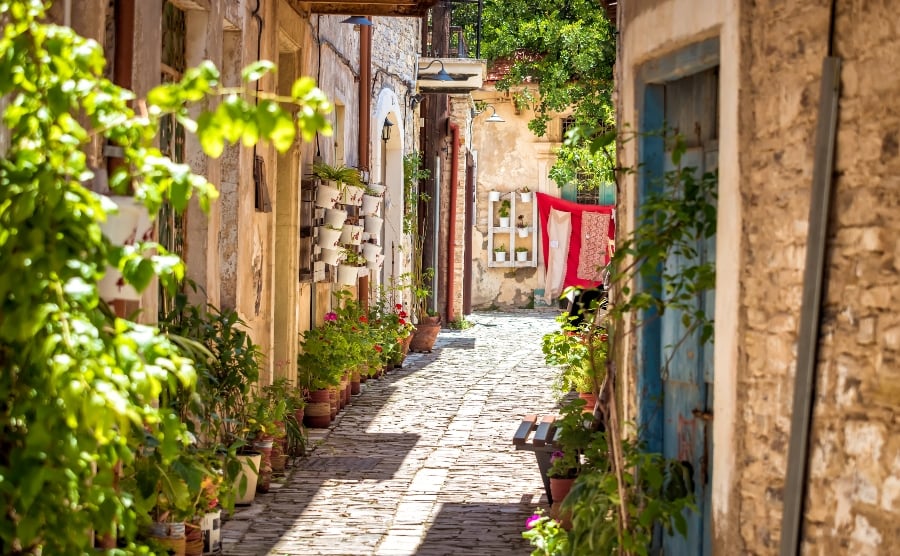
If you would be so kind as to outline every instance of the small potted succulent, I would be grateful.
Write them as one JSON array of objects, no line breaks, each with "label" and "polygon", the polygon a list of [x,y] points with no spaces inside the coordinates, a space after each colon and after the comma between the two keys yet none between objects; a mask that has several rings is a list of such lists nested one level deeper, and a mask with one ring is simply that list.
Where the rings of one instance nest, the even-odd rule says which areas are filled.
[{"label": "small potted succulent", "polygon": [[522,203],[527,203],[531,202],[532,198],[532,193],[529,187],[527,185],[519,190],[520,199]]},{"label": "small potted succulent", "polygon": [[501,228],[507,228],[510,224],[509,220],[510,216],[510,211],[511,203],[509,199],[503,199],[498,210],[498,214]]},{"label": "small potted succulent", "polygon": [[506,257],[507,253],[506,246],[501,244],[494,248],[494,254],[496,262],[506,262]]},{"label": "small potted succulent", "polygon": [[526,262],[528,259],[528,248],[523,246],[519,246],[515,248],[516,257],[516,261],[521,262]]}]

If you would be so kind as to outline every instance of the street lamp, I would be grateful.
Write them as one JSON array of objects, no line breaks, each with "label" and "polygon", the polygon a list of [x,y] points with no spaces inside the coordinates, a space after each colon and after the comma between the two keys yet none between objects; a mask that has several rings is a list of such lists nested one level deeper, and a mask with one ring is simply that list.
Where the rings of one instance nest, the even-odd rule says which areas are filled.
[{"label": "street lamp", "polygon": [[386,116],[382,130],[381,135],[382,140],[386,143],[390,140],[391,132],[392,128],[394,125]]},{"label": "street lamp", "polygon": [[372,22],[364,16],[352,16],[341,21],[341,23],[368,26],[372,26]]}]

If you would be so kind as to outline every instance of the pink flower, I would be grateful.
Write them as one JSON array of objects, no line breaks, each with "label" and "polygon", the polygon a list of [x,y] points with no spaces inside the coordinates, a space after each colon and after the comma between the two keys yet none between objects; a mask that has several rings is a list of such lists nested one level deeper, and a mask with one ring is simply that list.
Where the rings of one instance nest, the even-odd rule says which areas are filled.
[{"label": "pink flower", "polygon": [[551,453],[551,463],[556,460],[564,457],[564,453],[561,451],[557,450]]},{"label": "pink flower", "polygon": [[329,312],[324,315],[324,320],[327,322],[334,322],[338,320],[338,315],[334,312]]},{"label": "pink flower", "polygon": [[541,515],[537,514],[533,514],[533,515],[529,517],[526,521],[526,527],[527,529],[531,529],[535,526],[537,521],[541,519]]}]

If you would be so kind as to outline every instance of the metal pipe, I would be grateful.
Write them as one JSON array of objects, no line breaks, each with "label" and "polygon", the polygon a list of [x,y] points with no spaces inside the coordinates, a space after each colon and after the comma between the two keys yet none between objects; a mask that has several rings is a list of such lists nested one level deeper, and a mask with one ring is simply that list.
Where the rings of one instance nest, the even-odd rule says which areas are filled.
[{"label": "metal pipe", "polygon": [[821,307],[826,260],[825,253],[828,231],[838,107],[841,63],[840,58],[829,56],[823,62],[823,66],[809,218],[809,230],[804,278],[800,327],[798,339],[798,357],[793,396],[790,442],[788,456],[780,552],[780,556],[792,556],[800,554],[803,528],[802,524],[807,488],[810,432],[815,389]]},{"label": "metal pipe", "polygon": [[[359,25],[359,31],[360,35],[359,74],[358,88],[359,104],[358,122],[359,126],[358,157],[358,164],[361,170],[368,171],[370,167],[369,161],[370,153],[370,126],[371,94],[369,88],[369,84],[371,72],[371,63],[372,27],[367,25]],[[358,285],[357,298],[364,311],[368,311],[369,293],[369,278],[366,276],[358,279]]]},{"label": "metal pipe", "polygon": [[67,27],[72,27],[72,0],[64,0],[63,7],[64,12],[63,21],[63,25]]},{"label": "metal pipe", "polygon": [[449,196],[448,248],[447,271],[446,323],[452,322],[454,318],[455,272],[455,250],[458,183],[459,131],[458,123],[450,122],[449,127],[451,135],[450,165]]}]

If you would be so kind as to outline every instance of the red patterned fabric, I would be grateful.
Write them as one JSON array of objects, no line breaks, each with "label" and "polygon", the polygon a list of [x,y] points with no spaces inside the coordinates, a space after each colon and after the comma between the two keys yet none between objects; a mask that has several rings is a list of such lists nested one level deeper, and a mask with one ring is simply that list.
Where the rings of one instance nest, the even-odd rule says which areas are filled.
[{"label": "red patterned fabric", "polygon": [[[551,209],[571,213],[571,234],[566,275],[563,284],[563,288],[573,286],[588,288],[597,286],[599,282],[599,275],[595,281],[579,277],[579,263],[582,259],[582,246],[585,245],[587,249],[593,250],[599,247],[600,242],[595,238],[584,239],[586,231],[582,226],[584,213],[600,213],[606,215],[610,215],[607,238],[604,244],[610,243],[615,237],[615,223],[611,217],[614,207],[609,205],[592,205],[580,204],[541,193],[534,193],[538,204],[538,215],[541,226],[541,238],[543,253],[548,253],[549,243],[547,232],[547,221]],[[597,253],[586,257],[587,265],[600,260],[600,255]],[[609,262],[609,249],[605,249],[602,256],[603,266]],[[593,218],[589,217],[595,227],[597,223]]]}]

